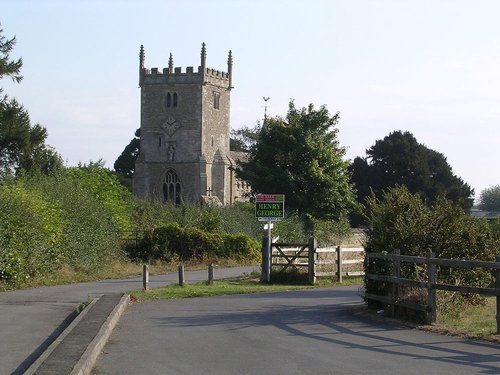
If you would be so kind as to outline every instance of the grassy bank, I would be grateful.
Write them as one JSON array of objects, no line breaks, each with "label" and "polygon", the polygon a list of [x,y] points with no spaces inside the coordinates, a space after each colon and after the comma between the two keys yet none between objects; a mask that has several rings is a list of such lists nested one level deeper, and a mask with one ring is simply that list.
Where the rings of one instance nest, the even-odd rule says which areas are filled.
[{"label": "grassy bank", "polygon": [[[6,283],[0,280],[0,292],[11,290],[47,286],[51,286],[111,279],[120,279],[142,275],[143,264],[126,260],[117,260],[106,263],[106,266],[99,269],[94,272],[86,272],[78,271],[68,266],[64,266],[55,272],[50,274],[27,280],[26,282],[14,286]],[[166,273],[177,272],[178,262],[166,263],[159,262],[149,266],[149,271],[150,275],[164,274]],[[218,267],[235,267],[247,265],[253,265],[240,260],[228,259],[222,259],[216,263]],[[185,270],[190,271],[203,269],[207,269],[207,264],[196,262],[185,262]]]},{"label": "grassy bank", "polygon": [[471,306],[466,306],[458,311],[438,314],[436,323],[426,328],[434,331],[469,338],[478,338],[496,342],[500,342],[500,335],[495,334],[497,329],[495,315],[496,317],[496,297],[487,297],[485,305]]},{"label": "grassy bank", "polygon": [[227,280],[215,281],[213,285],[209,285],[205,282],[181,286],[177,285],[171,285],[155,289],[145,292],[141,290],[131,291],[130,293],[132,300],[141,302],[150,300],[199,297],[239,294],[245,294],[269,292],[279,292],[324,287],[354,285],[362,285],[362,277],[356,277],[346,278],[342,284],[335,282],[330,279],[324,279],[313,286],[304,283],[298,284],[272,284],[259,282],[257,275],[250,275],[246,277],[238,280]]}]

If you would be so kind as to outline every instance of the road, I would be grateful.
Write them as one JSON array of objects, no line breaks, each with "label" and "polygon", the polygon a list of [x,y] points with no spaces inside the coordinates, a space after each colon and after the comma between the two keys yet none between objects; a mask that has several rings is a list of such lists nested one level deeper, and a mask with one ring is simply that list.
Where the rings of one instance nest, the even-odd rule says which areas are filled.
[{"label": "road", "polygon": [[[130,290],[142,288],[142,277],[135,277],[118,280],[108,280],[59,286],[30,289],[0,293],[0,330],[2,338],[0,342],[0,374],[22,374],[57,337],[72,320],[75,308],[90,297],[107,293],[120,293]],[[249,273],[257,267],[234,267],[236,268],[215,269],[215,278],[225,278],[238,276],[244,273]],[[177,282],[177,272],[165,275],[150,276],[150,284],[152,288]],[[186,272],[186,282],[195,282],[207,279],[207,270]]]},{"label": "road", "polygon": [[362,303],[355,286],[287,292],[157,301],[132,304],[120,320],[93,371],[94,375],[115,374],[354,374],[429,374],[500,374],[500,345],[464,340],[416,330],[384,322],[368,320],[351,314],[350,307]]}]

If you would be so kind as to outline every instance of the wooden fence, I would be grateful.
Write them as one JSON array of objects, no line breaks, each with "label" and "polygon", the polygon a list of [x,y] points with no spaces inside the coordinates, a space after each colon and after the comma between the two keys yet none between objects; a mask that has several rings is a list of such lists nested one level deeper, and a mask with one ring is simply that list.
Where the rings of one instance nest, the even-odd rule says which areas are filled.
[{"label": "wooden fence", "polygon": [[[500,257],[496,257],[496,261],[494,262],[463,260],[455,260],[436,258],[433,253],[429,253],[427,257],[409,256],[401,255],[397,250],[394,254],[376,253],[366,253],[367,270],[371,269],[371,262],[376,262],[381,260],[394,262],[392,275],[383,275],[368,273],[364,276],[368,279],[376,281],[387,282],[392,284],[388,295],[384,296],[366,293],[365,298],[369,300],[373,300],[381,302],[390,306],[392,316],[396,315],[396,308],[400,306],[416,310],[426,312],[426,320],[429,324],[436,321],[436,290],[455,291],[462,293],[472,293],[490,296],[496,296],[496,313],[497,333],[500,333]],[[437,282],[437,266],[468,269],[475,268],[479,268],[487,270],[495,270],[495,287],[484,287],[484,288],[472,286],[446,284]],[[416,264],[425,265],[427,281],[419,281],[401,277],[401,262],[406,262]],[[400,299],[400,286],[406,286],[425,289],[427,290],[427,304],[422,304]]]},{"label": "wooden fence", "polygon": [[[337,246],[332,247],[318,248],[314,239],[310,239],[307,244],[301,243],[271,243],[271,260],[270,267],[276,271],[283,272],[288,269],[293,268],[299,269],[302,268],[307,269],[310,284],[315,284],[317,277],[336,277],[341,283],[343,276],[363,275],[364,252],[364,248],[348,248]],[[263,256],[267,242],[264,238],[263,243]],[[263,265],[265,268],[265,261]]]}]

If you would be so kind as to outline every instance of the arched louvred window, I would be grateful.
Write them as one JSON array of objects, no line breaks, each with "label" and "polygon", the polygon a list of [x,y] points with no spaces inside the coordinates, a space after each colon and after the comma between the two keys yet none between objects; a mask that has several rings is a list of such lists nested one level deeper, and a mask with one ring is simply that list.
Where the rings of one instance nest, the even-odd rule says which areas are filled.
[{"label": "arched louvred window", "polygon": [[177,93],[173,93],[173,107],[177,107],[178,105],[178,97]]},{"label": "arched louvred window", "polygon": [[167,92],[166,99],[166,107],[171,107],[172,103],[172,96],[170,92],[168,94]]},{"label": "arched louvred window", "polygon": [[163,192],[164,200],[172,203],[176,205],[181,205],[181,186],[180,181],[177,175],[173,170],[169,170],[166,174],[163,183],[163,188],[162,186]]},{"label": "arched louvred window", "polygon": [[220,93],[215,91],[213,91],[213,105],[214,109],[219,109],[220,107]]}]

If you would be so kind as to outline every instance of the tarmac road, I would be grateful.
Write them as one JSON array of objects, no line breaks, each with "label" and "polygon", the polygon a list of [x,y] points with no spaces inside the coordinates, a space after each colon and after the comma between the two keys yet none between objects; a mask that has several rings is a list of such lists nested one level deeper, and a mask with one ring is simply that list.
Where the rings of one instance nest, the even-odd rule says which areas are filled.
[{"label": "tarmac road", "polygon": [[339,287],[288,292],[158,301],[132,304],[121,318],[93,371],[95,375],[120,374],[324,374],[500,374],[500,345],[464,340],[416,330],[378,321],[372,321],[353,315],[349,310],[351,306],[361,303],[356,287]]},{"label": "tarmac road", "polygon": [[[87,301],[89,297],[101,295],[107,293],[120,293],[130,290],[142,288],[142,277],[135,277],[119,280],[108,280],[59,286],[30,289],[0,293],[0,374],[22,374],[59,335],[75,316],[74,310],[79,304]],[[239,276],[245,273],[249,273],[257,267],[236,267],[215,269],[215,278],[227,278]],[[177,273],[154,276],[150,276],[150,284],[152,288],[177,282]],[[207,280],[207,270],[186,272],[186,283]]]}]

